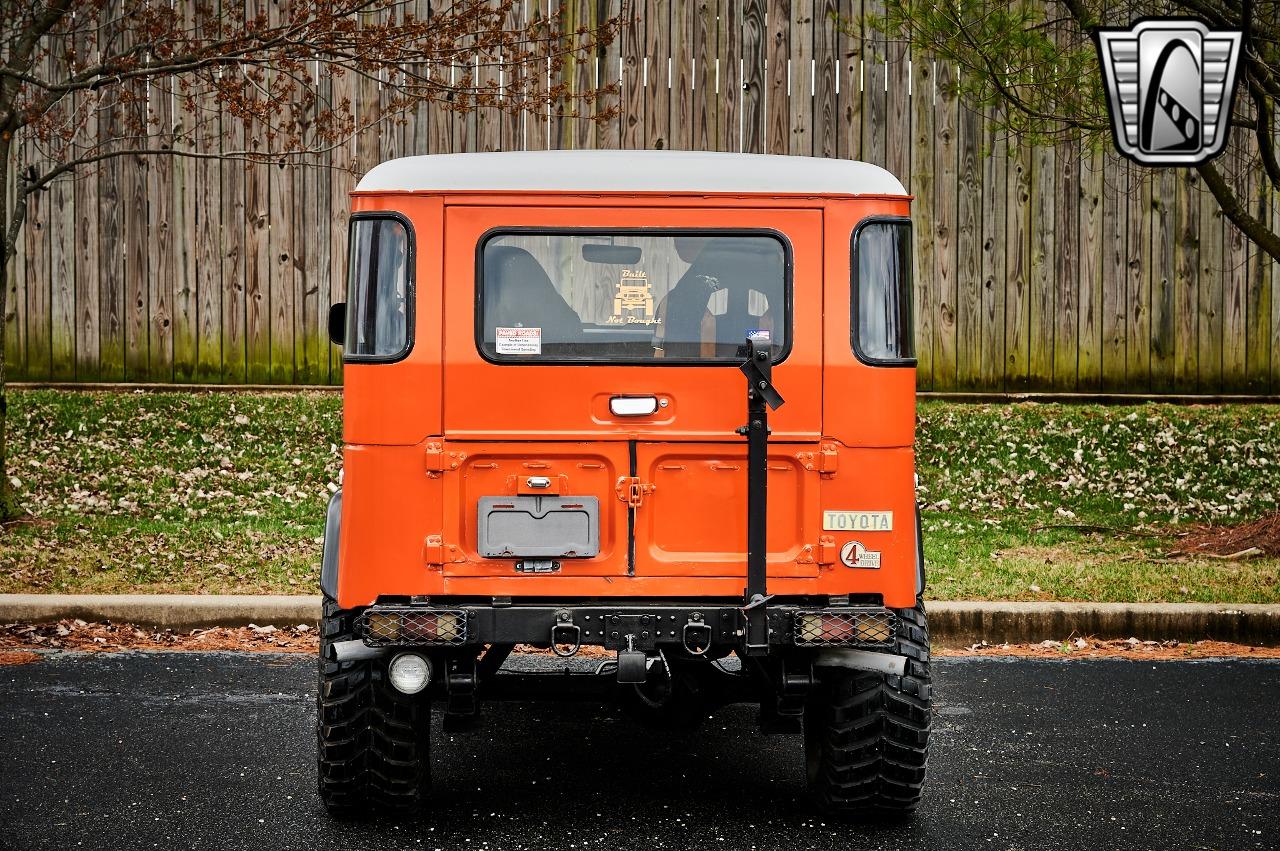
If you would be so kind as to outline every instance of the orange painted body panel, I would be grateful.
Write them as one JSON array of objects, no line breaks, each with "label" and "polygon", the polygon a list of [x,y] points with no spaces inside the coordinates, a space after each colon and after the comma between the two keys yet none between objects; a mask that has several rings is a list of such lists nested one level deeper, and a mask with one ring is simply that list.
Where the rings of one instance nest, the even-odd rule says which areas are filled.
[{"label": "orange painted body panel", "polygon": [[[394,364],[348,364],[345,373],[345,467],[338,577],[339,604],[355,608],[389,595],[550,597],[737,597],[745,586],[746,442],[733,431],[745,421],[745,380],[734,366],[494,364],[480,356],[475,340],[477,246],[482,235],[496,227],[595,228],[740,228],[776,230],[793,252],[791,349],[772,377],[787,403],[769,419],[769,591],[780,595],[881,594],[887,606],[912,606],[916,580],[913,458],[915,369],[874,367],[858,362],[850,346],[850,236],[866,215],[907,215],[908,200],[856,197],[505,194],[386,194],[356,194],[352,209],[396,211],[412,222],[416,249],[414,346],[407,357]],[[599,498],[600,550],[593,558],[565,558],[555,574],[516,574],[511,559],[484,559],[477,553],[479,497],[526,495],[529,476],[546,476],[557,495]],[[893,512],[893,529],[852,533],[823,529],[823,512]],[[608,411],[613,395],[653,395],[667,403],[649,417],[621,418]],[[634,452],[637,482],[645,488],[634,513],[634,569],[628,562],[631,526],[619,479],[629,476]],[[839,548],[856,539],[865,550],[880,553],[879,569],[850,569],[839,563]]]}]

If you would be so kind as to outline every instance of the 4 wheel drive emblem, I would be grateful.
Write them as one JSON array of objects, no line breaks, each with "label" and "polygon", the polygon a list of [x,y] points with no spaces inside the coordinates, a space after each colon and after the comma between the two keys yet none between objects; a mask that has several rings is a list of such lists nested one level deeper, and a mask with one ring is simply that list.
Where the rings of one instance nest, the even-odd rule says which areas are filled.
[{"label": "4 wheel drive emblem", "polygon": [[842,563],[851,568],[879,569],[881,565],[881,552],[867,550],[861,542],[855,541],[849,541],[842,546],[840,556]]},{"label": "4 wheel drive emblem", "polygon": [[1131,29],[1097,28],[1097,49],[1102,67],[1115,144],[1121,153],[1139,164],[1160,166],[1201,164],[1222,151],[1226,141],[1237,74],[1241,35],[1239,31],[1210,31],[1202,22],[1191,19],[1151,19],[1139,21]]}]

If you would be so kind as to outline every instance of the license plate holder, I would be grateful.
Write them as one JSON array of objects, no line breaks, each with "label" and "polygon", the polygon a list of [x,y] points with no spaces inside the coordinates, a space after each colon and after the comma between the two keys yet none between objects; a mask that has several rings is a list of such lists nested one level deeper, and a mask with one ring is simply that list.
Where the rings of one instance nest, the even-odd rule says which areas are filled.
[{"label": "license plate holder", "polygon": [[483,558],[555,559],[566,558],[589,558],[599,554],[599,499],[593,496],[522,495],[498,497],[480,497],[478,507],[478,551]]}]

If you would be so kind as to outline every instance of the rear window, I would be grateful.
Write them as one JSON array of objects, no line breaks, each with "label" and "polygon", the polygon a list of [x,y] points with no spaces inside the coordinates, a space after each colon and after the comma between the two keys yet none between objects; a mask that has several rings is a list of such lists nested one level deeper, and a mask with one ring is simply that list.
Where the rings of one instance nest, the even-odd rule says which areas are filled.
[{"label": "rear window", "polygon": [[410,347],[411,309],[410,291],[413,248],[409,229],[401,218],[388,216],[366,216],[351,221],[348,266],[348,304],[345,361],[391,361],[404,357]]},{"label": "rear window", "polygon": [[740,361],[745,355],[747,336],[772,345],[775,361],[783,359],[789,347],[790,246],[776,232],[674,231],[519,231],[493,232],[482,241],[479,252],[478,344],[487,359],[505,362],[594,361],[646,363]]},{"label": "rear window", "polygon": [[857,228],[853,236],[852,255],[852,344],[855,354],[865,362],[878,365],[908,365],[914,363],[914,347],[911,264],[912,258],[910,225],[908,219],[870,220]]}]

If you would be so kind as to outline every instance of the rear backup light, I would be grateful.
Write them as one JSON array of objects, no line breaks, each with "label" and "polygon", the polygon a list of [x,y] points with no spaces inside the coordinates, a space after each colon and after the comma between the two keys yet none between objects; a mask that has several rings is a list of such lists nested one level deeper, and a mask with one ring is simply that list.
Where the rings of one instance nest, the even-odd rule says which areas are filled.
[{"label": "rear backup light", "polygon": [[394,688],[405,694],[415,694],[421,691],[429,684],[431,677],[431,667],[429,661],[423,656],[413,653],[403,653],[394,657],[388,667],[388,676]]},{"label": "rear backup light", "polygon": [[892,646],[897,617],[889,611],[880,609],[850,610],[846,609],[815,612],[798,612],[794,618],[794,640],[797,645],[835,645]]},{"label": "rear backup light", "polygon": [[375,613],[367,616],[366,629],[369,634],[375,635],[386,641],[399,641],[401,632],[400,623],[400,616],[396,614]]},{"label": "rear backup light", "polygon": [[411,607],[398,608],[386,607],[376,607],[366,611],[363,617],[363,635],[366,642],[371,645],[386,644],[465,644],[467,637],[467,613],[460,610],[434,610]]}]

